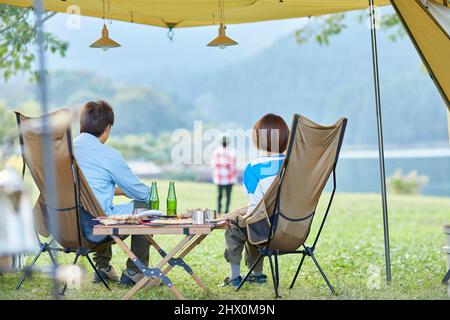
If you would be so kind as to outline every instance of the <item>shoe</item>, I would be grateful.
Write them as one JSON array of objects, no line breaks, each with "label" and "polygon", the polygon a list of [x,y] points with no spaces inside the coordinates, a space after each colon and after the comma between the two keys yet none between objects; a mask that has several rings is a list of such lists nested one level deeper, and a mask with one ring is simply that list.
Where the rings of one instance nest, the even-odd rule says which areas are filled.
[{"label": "shoe", "polygon": [[[109,267],[98,268],[98,270],[101,275],[105,281],[118,282],[119,280],[119,278],[114,268],[110,265]],[[99,274],[95,273],[93,283],[102,283],[102,281],[98,275]]]},{"label": "shoe", "polygon": [[250,274],[247,279],[248,282],[252,283],[263,284],[267,283],[267,276],[264,274],[263,274],[256,276],[252,274]]},{"label": "shoe", "polygon": [[233,289],[237,289],[241,282],[242,282],[242,278],[243,277],[239,276],[237,278],[230,280],[230,278],[228,277],[225,279],[223,285],[224,287],[229,286],[233,288]]},{"label": "shoe", "polygon": [[119,286],[124,287],[132,287],[137,283],[145,277],[142,273],[133,271],[127,269],[123,271],[120,279]]}]

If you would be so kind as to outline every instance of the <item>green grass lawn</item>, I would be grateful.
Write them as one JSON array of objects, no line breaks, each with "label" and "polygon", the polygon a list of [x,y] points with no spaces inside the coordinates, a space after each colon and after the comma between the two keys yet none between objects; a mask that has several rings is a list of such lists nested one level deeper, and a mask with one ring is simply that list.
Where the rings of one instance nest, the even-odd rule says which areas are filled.
[{"label": "green grass lawn", "polygon": [[[389,195],[392,272],[393,276],[391,285],[387,285],[385,280],[382,217],[379,195],[337,193],[332,210],[317,248],[316,256],[338,293],[336,297],[331,295],[325,283],[309,258],[305,262],[294,289],[288,289],[300,257],[288,256],[280,258],[281,285],[280,292],[283,299],[448,299],[445,286],[440,283],[445,271],[445,259],[441,249],[445,242],[442,225],[450,220],[450,198]],[[224,247],[223,231],[215,231],[185,259],[210,288],[206,292],[196,286],[194,281],[181,269],[174,269],[169,275],[187,299],[273,299],[273,285],[246,285],[238,292],[219,286],[228,273],[228,267],[223,257]],[[0,299],[51,299],[51,283],[47,276],[37,274],[25,282],[20,291],[14,289],[20,274],[7,274],[0,278]],[[216,189],[212,184],[183,182],[176,182],[179,210],[197,207],[216,208]],[[66,299],[120,299],[127,291],[114,284],[110,292],[102,286],[90,283],[94,273],[88,267],[87,261],[83,259],[81,263],[87,271],[87,280],[81,289],[69,289],[66,295]],[[137,294],[136,299],[174,299],[169,289],[163,287]],[[113,264],[119,272],[125,267],[126,256],[118,247],[113,246]],[[235,209],[246,204],[246,200],[240,187],[234,187],[232,205]],[[180,236],[156,236],[157,240],[167,251],[179,240]],[[320,203],[318,213],[313,224],[313,236],[329,196],[325,193]],[[162,180],[158,185],[163,210],[169,183]],[[73,259],[73,255],[59,255],[59,262],[68,263]],[[153,248],[151,254],[151,263],[157,263],[159,256]],[[46,258],[40,260],[41,267],[50,261]],[[267,262],[264,272],[271,273]]]}]

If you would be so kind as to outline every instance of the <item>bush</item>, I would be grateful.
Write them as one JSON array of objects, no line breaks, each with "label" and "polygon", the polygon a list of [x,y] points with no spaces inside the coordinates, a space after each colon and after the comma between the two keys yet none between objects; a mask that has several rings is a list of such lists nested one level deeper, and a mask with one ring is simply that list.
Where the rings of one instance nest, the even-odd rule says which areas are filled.
[{"label": "bush", "polygon": [[169,133],[162,133],[157,137],[154,136],[148,133],[149,134],[136,135],[112,136],[108,142],[110,146],[116,149],[123,155],[126,160],[146,160],[151,161],[158,165],[166,163],[170,161],[171,142]]},{"label": "bush", "polygon": [[401,169],[397,169],[393,175],[387,179],[388,189],[390,192],[398,194],[420,194],[423,189],[429,181],[429,177],[425,175],[419,175],[417,170],[413,170],[403,176]]}]

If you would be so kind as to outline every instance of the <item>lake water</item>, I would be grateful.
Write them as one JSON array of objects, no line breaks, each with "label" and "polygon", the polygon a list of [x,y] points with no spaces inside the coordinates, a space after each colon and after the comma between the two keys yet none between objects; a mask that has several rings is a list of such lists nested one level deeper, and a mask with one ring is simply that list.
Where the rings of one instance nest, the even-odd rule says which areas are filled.
[{"label": "lake water", "polygon": [[[444,196],[450,197],[450,147],[439,149],[405,150],[385,151],[386,177],[392,176],[397,169],[401,169],[404,175],[412,170],[417,170],[419,175],[425,175],[429,177],[429,182],[424,188],[422,193],[427,195]],[[342,151],[337,170],[337,187],[339,192],[380,192],[380,178],[379,171],[378,150],[373,151]]]}]

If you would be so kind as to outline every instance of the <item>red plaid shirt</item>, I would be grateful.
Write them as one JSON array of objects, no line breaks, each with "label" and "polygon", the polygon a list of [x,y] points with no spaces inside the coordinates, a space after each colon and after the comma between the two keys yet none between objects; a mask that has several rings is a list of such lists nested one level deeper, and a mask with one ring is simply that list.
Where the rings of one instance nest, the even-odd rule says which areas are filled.
[{"label": "red plaid shirt", "polygon": [[226,185],[233,184],[237,182],[238,171],[236,165],[236,157],[233,151],[223,147],[219,147],[214,150],[211,161],[212,175],[213,182],[218,185]]}]

